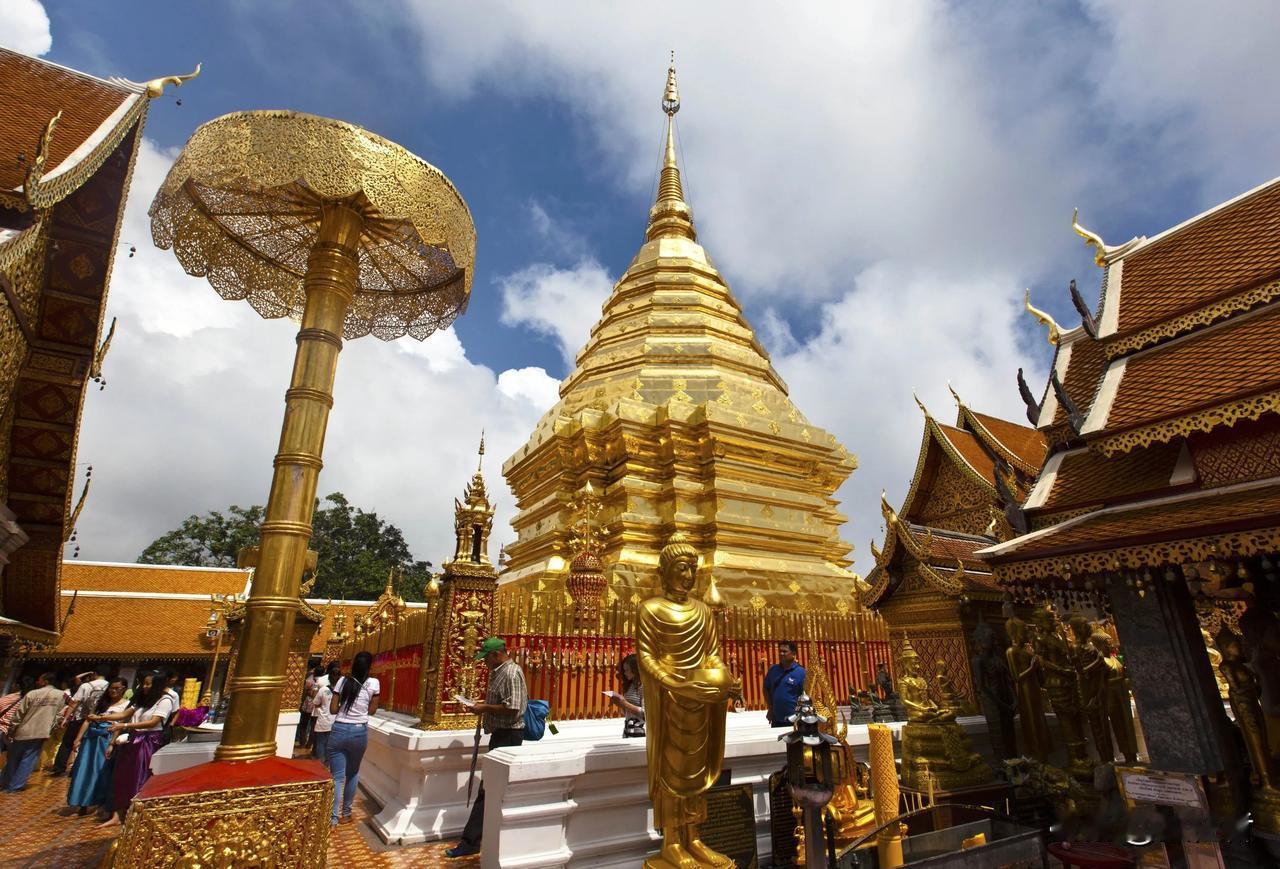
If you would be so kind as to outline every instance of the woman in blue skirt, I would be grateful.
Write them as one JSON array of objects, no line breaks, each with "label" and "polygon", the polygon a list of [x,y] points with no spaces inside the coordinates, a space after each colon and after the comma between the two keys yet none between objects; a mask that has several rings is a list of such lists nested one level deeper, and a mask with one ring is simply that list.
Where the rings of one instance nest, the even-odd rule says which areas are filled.
[{"label": "woman in blue skirt", "polygon": [[110,777],[104,773],[110,741],[108,731],[111,721],[103,718],[122,712],[130,703],[123,697],[128,683],[125,679],[117,678],[112,680],[79,734],[75,739],[74,747],[76,758],[72,769],[67,801],[71,807],[78,808],[81,815],[87,814],[90,807],[104,804]]}]

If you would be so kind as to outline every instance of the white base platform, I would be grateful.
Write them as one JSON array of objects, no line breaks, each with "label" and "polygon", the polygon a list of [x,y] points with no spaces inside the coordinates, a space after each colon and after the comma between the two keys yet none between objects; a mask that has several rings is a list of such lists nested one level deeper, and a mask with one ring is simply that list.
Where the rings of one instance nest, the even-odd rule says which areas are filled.
[{"label": "white base platform", "polygon": [[[221,723],[212,725],[202,725],[184,741],[171,743],[163,747],[152,756],[151,769],[153,774],[174,772],[213,760],[215,750],[220,740],[223,727]],[[300,717],[300,711],[288,711],[280,714],[276,735],[277,755],[283,757],[292,757],[297,727]]]},{"label": "white base platform", "polygon": [[[537,742],[481,755],[479,768],[486,785],[485,841],[481,860],[484,869],[533,869],[537,867],[635,867],[658,846],[647,789],[645,740],[621,738],[622,719],[558,723],[560,733]],[[474,731],[420,731],[407,716],[379,714],[370,725],[369,746],[360,771],[360,783],[383,808],[373,819],[374,828],[385,842],[407,844],[457,837],[467,819],[466,793]],[[777,737],[786,730],[769,728],[762,713],[729,714],[724,768],[730,771],[731,783],[751,783],[755,796],[757,842],[762,856],[770,852],[767,777],[784,766],[785,749]],[[979,752],[989,753],[984,718],[959,719]],[[861,760],[866,758],[867,731],[864,725],[849,727],[848,740]],[[897,737],[901,722],[890,725]]]}]

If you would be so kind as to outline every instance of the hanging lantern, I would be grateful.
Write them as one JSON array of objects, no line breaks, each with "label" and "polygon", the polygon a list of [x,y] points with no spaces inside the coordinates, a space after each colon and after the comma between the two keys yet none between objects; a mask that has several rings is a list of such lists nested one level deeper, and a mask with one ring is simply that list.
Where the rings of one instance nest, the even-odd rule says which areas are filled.
[{"label": "hanging lantern", "polygon": [[594,552],[583,550],[571,562],[566,588],[574,603],[579,626],[584,628],[594,626],[598,619],[607,584],[602,561]]}]

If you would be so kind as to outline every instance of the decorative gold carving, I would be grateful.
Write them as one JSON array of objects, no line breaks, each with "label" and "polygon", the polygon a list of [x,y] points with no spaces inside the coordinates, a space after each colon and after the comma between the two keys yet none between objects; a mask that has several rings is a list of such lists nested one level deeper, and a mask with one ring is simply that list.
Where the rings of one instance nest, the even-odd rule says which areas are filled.
[{"label": "decorative gold carving", "polygon": [[344,202],[361,214],[367,243],[362,246],[356,290],[341,330],[347,339],[371,334],[388,341],[406,334],[421,340],[452,322],[464,308],[470,292],[476,235],[467,206],[453,186],[440,171],[402,148],[360,128],[339,121],[292,112],[258,111],[225,115],[198,128],[171,169],[152,206],[153,236],[158,247],[173,248],[188,274],[205,277],[225,299],[246,299],[262,317],[301,316],[305,300],[302,281],[315,237],[314,223],[325,202]]},{"label": "decorative gold carving", "polygon": [[1104,437],[1090,446],[1109,457],[1153,444],[1166,442],[1178,437],[1185,437],[1198,432],[1208,432],[1220,426],[1231,425],[1241,421],[1258,419],[1267,413],[1280,412],[1280,390],[1274,390],[1259,395],[1219,404],[1198,412],[1184,415],[1174,419]]},{"label": "decorative gold carving", "polygon": [[1148,328],[1111,341],[1105,347],[1106,358],[1110,360],[1190,331],[1198,327],[1210,325],[1238,313],[1249,311],[1280,298],[1280,281],[1273,281],[1255,287],[1212,304],[1203,306],[1185,314],[1162,322]]},{"label": "decorative gold carving", "polygon": [[1079,577],[1122,569],[1142,569],[1160,564],[1198,563],[1224,557],[1242,557],[1276,552],[1280,547],[1280,528],[1263,528],[1171,541],[992,565],[992,572],[996,580],[1003,583],[1026,582],[1052,578]]},{"label": "decorative gold carving", "polygon": [[134,799],[112,863],[113,869],[153,869],[160,866],[181,869],[242,866],[323,867],[326,863],[334,783],[327,779],[293,784],[201,791],[168,797]]}]

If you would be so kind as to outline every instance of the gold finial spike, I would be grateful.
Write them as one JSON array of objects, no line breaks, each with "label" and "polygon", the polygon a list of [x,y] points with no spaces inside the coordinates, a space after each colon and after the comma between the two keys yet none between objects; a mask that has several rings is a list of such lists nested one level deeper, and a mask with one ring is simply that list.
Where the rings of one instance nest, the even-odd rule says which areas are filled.
[{"label": "gold finial spike", "polygon": [[478,453],[479,459],[477,469],[477,474],[481,472],[482,468],[483,459],[485,452],[484,430],[482,428],[479,445]]},{"label": "gold finial spike", "polygon": [[1024,296],[1024,307],[1039,323],[1048,328],[1047,340],[1050,345],[1058,346],[1061,334],[1061,329],[1054,319],[1046,312],[1033,306],[1030,301],[1029,288],[1026,288]]},{"label": "gold finial spike", "polygon": [[920,409],[926,418],[931,418],[931,415],[926,407],[913,389],[913,398]]},{"label": "gold finial spike", "polygon": [[1095,253],[1094,262],[1100,267],[1106,265],[1106,257],[1109,250],[1102,238],[1096,233],[1080,225],[1078,221],[1078,208],[1073,209],[1072,229],[1085,240],[1086,245],[1095,247]]},{"label": "gold finial spike", "polygon": [[162,96],[167,85],[173,85],[178,88],[185,82],[197,78],[201,71],[201,64],[197,63],[195,69],[190,74],[170,76],[154,79],[145,83],[144,87],[147,97],[153,99]]},{"label": "gold finial spike", "polygon": [[949,381],[947,383],[948,390],[959,408],[964,408],[965,404]]},{"label": "gold finial spike", "polygon": [[667,116],[667,127],[663,161],[656,200],[651,210],[649,225],[646,235],[647,240],[665,236],[681,236],[695,240],[696,234],[693,228],[691,211],[684,199],[676,153],[674,126],[674,118],[680,107],[673,52],[661,105]]},{"label": "gold finial spike", "polygon": [[880,500],[882,513],[889,524],[891,525],[896,523],[898,518],[896,513],[888,501],[886,492],[882,489]]}]

